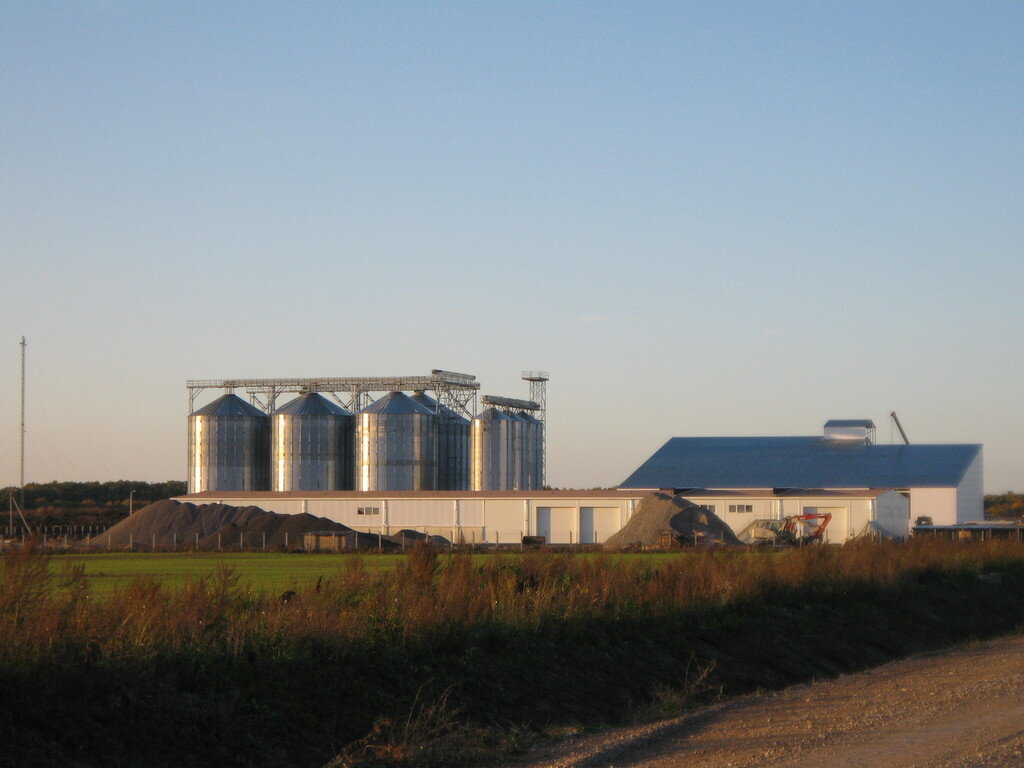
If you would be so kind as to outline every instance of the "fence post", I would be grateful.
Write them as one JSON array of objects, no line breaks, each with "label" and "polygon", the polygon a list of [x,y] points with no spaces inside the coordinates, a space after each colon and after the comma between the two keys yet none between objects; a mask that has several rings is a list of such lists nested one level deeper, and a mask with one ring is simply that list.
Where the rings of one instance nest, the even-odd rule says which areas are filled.
[{"label": "fence post", "polygon": [[287,552],[289,545],[289,534],[286,530],[285,535],[285,544],[284,542],[285,549]]},{"label": "fence post", "polygon": [[265,530],[262,534],[262,549],[265,553],[266,549],[266,535]]},{"label": "fence post", "polygon": [[173,534],[173,536],[172,551],[176,552],[177,546],[177,535],[176,530]]},{"label": "fence post", "polygon": [[222,551],[221,542],[221,538],[222,534],[218,532],[217,543],[218,552]]},{"label": "fence post", "polygon": [[244,533],[240,533],[239,548],[239,552],[244,551]]},{"label": "fence post", "polygon": [[523,532],[521,529],[520,534],[520,550],[523,551],[524,549],[524,545],[523,538],[524,540]]},{"label": "fence post", "polygon": [[133,533],[130,533],[129,538],[129,550],[133,550],[134,544],[134,540]]},{"label": "fence post", "polygon": [[155,531],[152,535],[152,546],[151,548],[155,553],[156,549],[156,536]]},{"label": "fence post", "polygon": [[198,530],[195,534],[195,551],[198,551],[199,541],[199,534]]}]

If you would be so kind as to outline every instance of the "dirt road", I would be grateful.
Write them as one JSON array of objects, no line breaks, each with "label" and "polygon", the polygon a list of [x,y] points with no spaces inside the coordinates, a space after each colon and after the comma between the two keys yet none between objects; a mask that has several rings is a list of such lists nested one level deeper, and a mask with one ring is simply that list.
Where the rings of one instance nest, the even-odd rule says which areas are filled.
[{"label": "dirt road", "polygon": [[1024,768],[1024,636],[1016,636],[896,662],[862,673],[787,689],[776,693],[746,696],[703,709],[674,720],[597,735],[555,747],[515,764],[522,768],[746,768],[765,766],[792,768]]}]

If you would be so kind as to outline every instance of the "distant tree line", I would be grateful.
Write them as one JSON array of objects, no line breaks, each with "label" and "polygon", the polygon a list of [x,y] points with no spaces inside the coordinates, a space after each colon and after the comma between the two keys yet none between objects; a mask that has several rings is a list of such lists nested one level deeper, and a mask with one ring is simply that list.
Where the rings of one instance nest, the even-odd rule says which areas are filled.
[{"label": "distant tree line", "polygon": [[1024,494],[1009,492],[1002,494],[985,496],[985,514],[988,519],[1019,519],[1024,518]]},{"label": "distant tree line", "polygon": [[[71,511],[81,508],[95,509],[101,507],[118,509],[127,507],[133,490],[135,504],[146,503],[186,493],[186,483],[182,481],[169,481],[154,483],[139,481],[118,480],[105,482],[69,482],[27,483],[24,490],[24,506],[26,511],[44,509],[61,509]],[[7,487],[0,490],[0,506],[6,507],[8,496],[13,493],[15,500],[20,499],[20,489],[16,487]]]}]

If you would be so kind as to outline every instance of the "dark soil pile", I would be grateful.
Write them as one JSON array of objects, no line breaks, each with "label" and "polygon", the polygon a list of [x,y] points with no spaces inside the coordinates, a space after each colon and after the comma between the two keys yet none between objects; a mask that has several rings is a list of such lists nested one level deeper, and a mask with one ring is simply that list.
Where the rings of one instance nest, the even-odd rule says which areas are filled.
[{"label": "dark soil pile", "polygon": [[679,535],[692,537],[696,534],[704,534],[724,543],[738,545],[742,544],[730,527],[716,515],[680,496],[663,493],[653,493],[641,499],[634,513],[624,527],[606,541],[606,546],[617,548],[635,546],[647,547],[659,545],[662,532],[672,532]]},{"label": "dark soil pile", "polygon": [[278,514],[252,506],[238,507],[221,504],[197,505],[169,500],[164,500],[150,504],[119,523],[91,542],[98,547],[124,548],[133,545],[141,547],[214,549],[219,548],[262,547],[265,539],[267,548],[302,547],[304,534],[315,530],[354,534],[350,528],[328,519],[307,514]]}]

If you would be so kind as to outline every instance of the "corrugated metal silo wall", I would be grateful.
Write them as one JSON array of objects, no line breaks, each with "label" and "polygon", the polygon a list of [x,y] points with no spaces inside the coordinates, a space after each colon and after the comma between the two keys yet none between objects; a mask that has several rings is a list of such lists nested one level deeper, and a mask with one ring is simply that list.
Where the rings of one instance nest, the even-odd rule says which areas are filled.
[{"label": "corrugated metal silo wall", "polygon": [[266,415],[213,415],[193,414],[188,417],[188,493],[217,490],[262,491],[270,489],[270,421]]},{"label": "corrugated metal silo wall", "polygon": [[354,417],[346,414],[291,414],[277,413],[272,418],[272,490],[277,491],[320,490],[352,490],[354,482]]},{"label": "corrugated metal silo wall", "polygon": [[442,437],[439,447],[440,456],[439,477],[439,490],[468,490],[470,482],[470,421],[457,417],[441,418],[441,433]]},{"label": "corrugated metal silo wall", "polygon": [[506,415],[494,408],[490,408],[473,420],[471,435],[473,490],[510,490],[512,481],[513,447],[512,426],[515,422]]},{"label": "corrugated metal silo wall", "polygon": [[405,490],[435,490],[437,485],[438,468],[437,464],[438,438],[437,418],[434,414],[406,413],[359,413],[356,418],[356,489],[362,491]]}]

